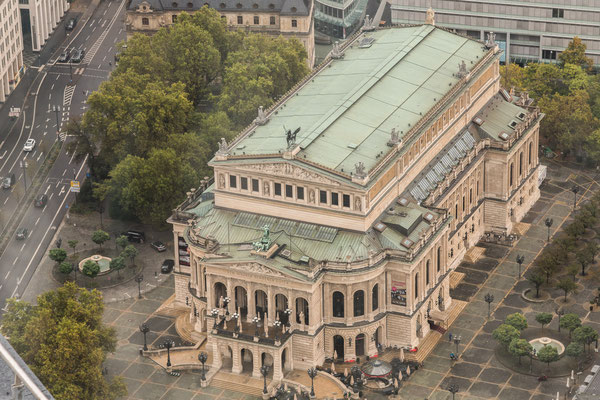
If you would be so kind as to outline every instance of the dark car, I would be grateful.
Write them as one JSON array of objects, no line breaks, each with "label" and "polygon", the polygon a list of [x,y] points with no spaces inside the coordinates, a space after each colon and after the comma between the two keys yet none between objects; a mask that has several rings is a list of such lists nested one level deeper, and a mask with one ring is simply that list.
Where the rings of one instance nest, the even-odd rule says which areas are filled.
[{"label": "dark car", "polygon": [[145,239],[145,235],[144,232],[132,230],[125,232],[122,233],[122,236],[126,236],[130,242],[143,243],[144,243]]},{"label": "dark car", "polygon": [[59,57],[57,61],[63,63],[65,63],[69,61],[71,55],[71,51],[69,50],[65,50]]},{"label": "dark car", "polygon": [[169,273],[173,270],[174,264],[174,260],[170,259],[165,259],[162,264],[161,267],[161,273]]},{"label": "dark car", "polygon": [[48,196],[45,194],[41,194],[37,196],[34,201],[34,206],[37,207],[43,207],[46,205],[48,200]]},{"label": "dark car", "polygon": [[19,228],[16,233],[16,239],[19,240],[23,240],[27,238],[28,234],[28,232],[27,228]]},{"label": "dark car", "polygon": [[166,246],[160,241],[156,241],[151,243],[151,247],[158,251],[158,252],[162,252],[166,250]]},{"label": "dark car", "polygon": [[10,175],[10,176],[2,178],[1,184],[4,189],[10,189],[16,182],[15,175],[14,173]]},{"label": "dark car", "polygon": [[70,31],[74,29],[76,25],[77,21],[76,18],[72,18],[66,23],[65,28],[66,30]]},{"label": "dark car", "polygon": [[84,56],[85,53],[83,49],[78,49],[76,50],[75,51],[73,57],[72,55],[71,62],[74,63],[79,63],[83,60]]}]

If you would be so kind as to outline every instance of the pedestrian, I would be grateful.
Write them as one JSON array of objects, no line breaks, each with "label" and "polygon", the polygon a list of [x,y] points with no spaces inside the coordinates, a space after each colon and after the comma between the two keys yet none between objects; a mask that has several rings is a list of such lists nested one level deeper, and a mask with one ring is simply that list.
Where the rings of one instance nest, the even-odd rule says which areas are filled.
[{"label": "pedestrian", "polygon": [[109,62],[109,66],[112,66],[112,62],[110,60]]},{"label": "pedestrian", "polygon": [[453,342],[452,341],[453,336],[451,332],[450,331],[448,337],[449,335],[449,342]]}]

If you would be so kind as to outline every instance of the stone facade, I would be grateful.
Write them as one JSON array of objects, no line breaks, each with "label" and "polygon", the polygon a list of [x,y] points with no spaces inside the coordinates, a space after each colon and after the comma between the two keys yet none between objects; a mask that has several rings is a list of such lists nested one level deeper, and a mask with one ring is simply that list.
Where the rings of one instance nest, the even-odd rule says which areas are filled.
[{"label": "stone facade", "polygon": [[23,45],[21,25],[21,19],[19,11],[19,3],[15,0],[6,0],[0,3],[0,103],[5,102],[7,97],[17,85],[21,77],[23,66],[23,56],[22,58]]},{"label": "stone facade", "polygon": [[[493,45],[474,58],[479,59],[432,108],[422,110],[419,122],[400,140],[393,134],[388,145],[389,152],[367,171],[358,164],[352,174],[326,167],[301,155],[312,143],[301,149],[292,143],[281,153],[264,155],[234,154],[234,149],[250,149],[247,140],[261,134],[256,123],[229,145],[223,143],[213,162],[214,184],[193,192],[171,217],[177,249],[175,271],[177,300],[192,305],[190,312],[201,321],[196,327],[208,333],[210,347],[216,355],[213,367],[256,374],[261,363],[272,363],[274,377],[280,377],[288,369],[322,365],[326,358],[349,361],[377,355],[381,346],[418,346],[431,329],[443,326],[453,305],[449,290],[450,274],[470,248],[486,233],[508,234],[540,195],[537,185],[539,123],[543,115],[523,97],[513,96],[499,86],[499,48]],[[336,62],[329,58],[323,67],[296,88],[309,87],[321,71],[330,71],[326,64]],[[231,318],[238,315],[246,323],[244,332],[233,332]],[[255,333],[252,324],[270,326],[269,336]],[[431,28],[400,28],[429,30],[452,40],[460,37]],[[281,321],[285,325],[279,338],[272,336]],[[267,250],[256,247],[260,240],[266,240]],[[282,111],[285,98],[272,109]],[[446,161],[450,165],[442,172],[438,171]]]},{"label": "stone facade", "polygon": [[62,18],[70,7],[70,2],[63,0],[19,0],[19,9],[29,11],[29,22],[31,33],[33,51],[40,51]]},{"label": "stone facade", "polygon": [[216,1],[212,0],[203,3],[189,2],[172,2],[169,6],[162,2],[154,0],[132,0],[128,7],[127,12],[126,26],[128,35],[137,32],[152,33],[163,27],[173,23],[181,12],[186,12],[192,14],[202,6],[214,8],[226,21],[229,28],[233,30],[240,29],[247,31],[298,39],[305,46],[307,53],[307,60],[310,67],[314,65],[314,48],[313,5],[312,1],[296,0],[274,0],[270,3],[259,0],[253,3],[249,2]]}]

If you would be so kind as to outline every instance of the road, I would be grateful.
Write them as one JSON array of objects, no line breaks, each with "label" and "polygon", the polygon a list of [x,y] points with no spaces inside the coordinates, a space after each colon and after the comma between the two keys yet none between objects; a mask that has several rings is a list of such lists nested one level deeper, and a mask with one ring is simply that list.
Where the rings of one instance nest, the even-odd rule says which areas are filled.
[{"label": "road", "polygon": [[[107,79],[113,67],[117,44],[125,38],[125,3],[121,1],[101,1],[93,13],[86,15],[69,14],[62,20],[61,25],[74,16],[78,17],[78,24],[37,72],[27,93],[15,93],[21,97],[8,99],[12,105],[21,106],[22,112],[9,131],[0,132],[0,177],[15,175],[17,182],[9,189],[0,189],[0,228],[3,234],[10,235],[8,244],[0,256],[0,309],[4,308],[6,299],[22,293],[53,238],[56,228],[64,218],[68,205],[74,201],[74,194],[70,193],[70,180],[75,177],[80,181],[88,171],[85,165],[77,162],[67,152],[63,143],[56,161],[36,194],[46,193],[48,197],[48,204],[43,208],[35,208],[31,202],[24,203],[23,198],[31,189],[32,179],[42,165],[53,144],[58,140],[62,143],[71,140],[61,130],[71,117],[82,114],[87,107],[86,100],[88,95]],[[18,226],[29,229],[29,236],[24,240],[17,240],[8,223],[13,215],[17,215],[21,207],[27,207],[26,211]],[[86,50],[82,63],[62,64],[56,62],[60,53],[71,48]],[[34,151],[24,153],[23,146],[28,137],[36,140]],[[54,33],[64,35],[64,27],[60,25]]]}]

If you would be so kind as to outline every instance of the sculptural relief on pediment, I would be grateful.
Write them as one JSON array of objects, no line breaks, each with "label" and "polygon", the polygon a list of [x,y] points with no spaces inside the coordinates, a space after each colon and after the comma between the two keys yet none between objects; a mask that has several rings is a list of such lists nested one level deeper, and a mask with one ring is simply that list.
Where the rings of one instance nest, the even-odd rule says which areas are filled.
[{"label": "sculptural relief on pediment", "polygon": [[275,176],[280,176],[318,183],[321,183],[339,186],[340,183],[319,174],[297,166],[287,163],[262,163],[258,164],[242,165],[236,167],[236,169],[247,170]]}]

